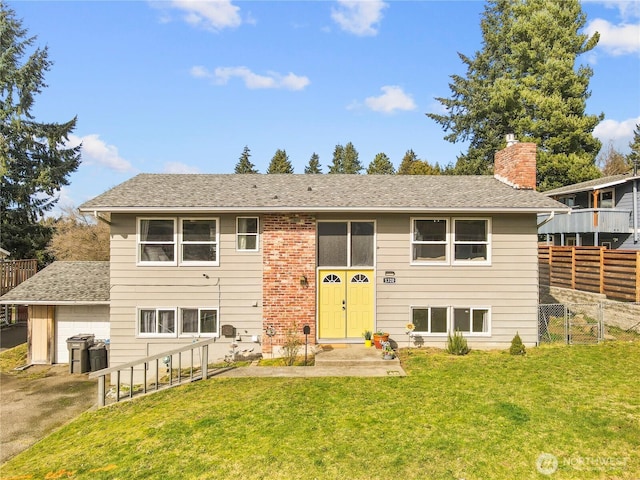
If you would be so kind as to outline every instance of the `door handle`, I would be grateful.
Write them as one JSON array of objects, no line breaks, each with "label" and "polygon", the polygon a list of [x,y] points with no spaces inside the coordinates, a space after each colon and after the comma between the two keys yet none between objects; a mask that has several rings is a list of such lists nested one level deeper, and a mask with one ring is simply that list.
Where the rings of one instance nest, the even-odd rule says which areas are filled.
[{"label": "door handle", "polygon": [[343,300],[342,303],[342,309],[345,310],[346,310],[346,300]]}]

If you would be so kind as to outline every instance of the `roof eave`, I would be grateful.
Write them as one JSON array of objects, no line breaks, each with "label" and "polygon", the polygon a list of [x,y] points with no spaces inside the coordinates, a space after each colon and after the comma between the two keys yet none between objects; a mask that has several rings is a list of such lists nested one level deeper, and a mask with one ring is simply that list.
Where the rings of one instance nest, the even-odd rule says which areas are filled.
[{"label": "roof eave", "polygon": [[110,305],[110,301],[96,301],[74,300],[76,301],[68,300],[0,300],[0,305],[55,305],[53,306],[62,305]]},{"label": "roof eave", "polygon": [[107,213],[157,214],[182,213],[210,213],[215,212],[227,213],[242,212],[267,213],[276,212],[285,213],[289,212],[328,213],[370,213],[374,212],[391,213],[412,213],[431,212],[454,213],[530,213],[567,212],[571,209],[564,207],[443,207],[311,207],[307,206],[301,207],[284,206],[280,207],[271,206],[263,207],[175,207],[93,207],[80,210],[83,211]]}]

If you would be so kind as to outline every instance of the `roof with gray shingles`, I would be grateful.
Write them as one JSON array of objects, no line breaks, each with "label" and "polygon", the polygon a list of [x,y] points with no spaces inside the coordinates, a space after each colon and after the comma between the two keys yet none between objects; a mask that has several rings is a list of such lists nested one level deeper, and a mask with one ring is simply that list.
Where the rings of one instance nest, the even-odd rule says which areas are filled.
[{"label": "roof with gray shingles", "polygon": [[358,210],[362,211],[471,210],[477,209],[503,211],[527,210],[532,211],[547,211],[567,208],[546,196],[532,190],[517,190],[490,176],[353,175],[263,174],[140,174],[85,203],[79,208],[86,211],[150,211],[173,210],[300,211],[328,210],[337,211]]},{"label": "roof with gray shingles", "polygon": [[622,184],[635,179],[640,179],[640,176],[635,176],[630,173],[625,173],[611,176],[603,177],[587,181],[561,187],[544,192],[544,195],[551,196],[587,191],[591,191],[597,189]]},{"label": "roof with gray shingles", "polygon": [[103,261],[57,261],[48,266],[7,293],[0,298],[0,303],[23,304],[108,304],[110,297],[109,262]]}]

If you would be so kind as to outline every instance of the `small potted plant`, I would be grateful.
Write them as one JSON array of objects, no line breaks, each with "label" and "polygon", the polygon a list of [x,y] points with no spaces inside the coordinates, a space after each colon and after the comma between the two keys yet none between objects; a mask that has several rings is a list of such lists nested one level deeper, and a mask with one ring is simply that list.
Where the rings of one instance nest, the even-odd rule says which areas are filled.
[{"label": "small potted plant", "polygon": [[395,358],[395,351],[393,350],[389,341],[384,341],[386,342],[382,342],[382,353],[383,359],[387,360],[391,360]]},{"label": "small potted plant", "polygon": [[378,330],[373,335],[373,339],[376,349],[382,349],[382,342],[387,342],[389,338],[389,333]]},{"label": "small potted plant", "polygon": [[370,347],[372,346],[372,332],[369,330],[365,330],[363,334],[363,336],[365,340],[365,347],[369,348]]}]

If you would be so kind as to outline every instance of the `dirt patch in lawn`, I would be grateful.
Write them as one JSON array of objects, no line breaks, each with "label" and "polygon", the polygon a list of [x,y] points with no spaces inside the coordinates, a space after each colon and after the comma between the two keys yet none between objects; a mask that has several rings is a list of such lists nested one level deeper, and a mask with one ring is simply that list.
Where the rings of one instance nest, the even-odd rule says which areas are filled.
[{"label": "dirt patch in lawn", "polygon": [[23,371],[0,372],[0,464],[26,449],[53,431],[89,409],[95,407],[97,400],[97,380],[89,380],[87,374],[70,374],[68,365],[35,365]]}]

